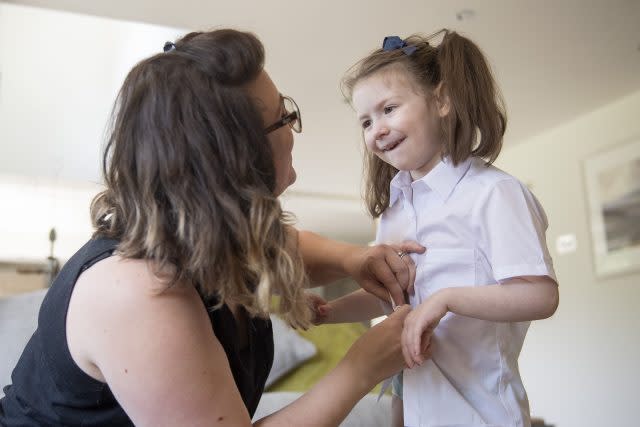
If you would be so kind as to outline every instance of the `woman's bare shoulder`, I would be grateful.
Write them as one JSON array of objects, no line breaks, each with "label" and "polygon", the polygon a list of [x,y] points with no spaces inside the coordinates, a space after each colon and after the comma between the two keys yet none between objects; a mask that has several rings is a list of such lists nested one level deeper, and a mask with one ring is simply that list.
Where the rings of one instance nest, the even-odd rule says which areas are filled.
[{"label": "woman's bare shoulder", "polygon": [[203,425],[213,419],[221,417],[230,419],[233,425],[250,425],[250,420],[236,387],[226,354],[213,332],[206,309],[194,287],[179,283],[167,288],[148,263],[142,260],[130,260],[114,256],[99,262],[82,274],[77,283],[69,309],[67,324],[69,346],[73,357],[81,368],[98,380],[108,383],[119,403],[137,425]]},{"label": "woman's bare shoulder", "polygon": [[165,335],[179,334],[179,328],[187,323],[192,327],[210,328],[209,319],[201,299],[193,286],[179,282],[168,287],[166,279],[158,275],[152,264],[145,260],[126,259],[116,255],[99,261],[81,274],[76,282],[69,305],[67,316],[67,342],[73,358],[81,369],[96,379],[104,381],[104,374],[100,366],[100,358],[110,353],[107,348],[124,347],[148,333],[143,327],[151,323],[164,330]]},{"label": "woman's bare shoulder", "polygon": [[173,284],[169,286],[174,269],[170,266],[160,267],[156,262],[144,259],[135,259],[125,258],[118,255],[114,255],[98,262],[82,273],[77,280],[76,287],[84,287],[88,282],[90,287],[97,291],[103,290],[110,294],[122,292],[126,295],[133,296],[139,293],[141,297],[158,295],[167,291],[177,293],[193,290],[192,286],[179,282]]}]

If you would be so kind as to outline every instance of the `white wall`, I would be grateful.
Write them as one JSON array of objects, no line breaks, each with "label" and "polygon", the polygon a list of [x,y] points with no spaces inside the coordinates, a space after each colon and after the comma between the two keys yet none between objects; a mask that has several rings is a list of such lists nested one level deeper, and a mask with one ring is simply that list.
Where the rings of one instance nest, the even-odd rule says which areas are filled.
[{"label": "white wall", "polygon": [[[56,245],[56,256],[67,259],[91,234],[88,212],[89,201],[99,189],[101,153],[106,125],[116,94],[127,72],[138,61],[162,50],[164,42],[186,34],[185,30],[15,5],[0,2],[0,260],[21,258],[40,259],[48,255],[48,229],[56,227],[59,239]],[[367,218],[358,200],[290,195],[283,204],[298,216],[300,225],[327,235],[361,243],[371,240],[374,235],[373,222]]]},{"label": "white wall", "polygon": [[[559,427],[638,426],[638,386],[640,382],[640,274],[630,274],[601,280],[594,275],[583,165],[586,157],[627,141],[640,139],[640,91],[504,151],[496,164],[533,186],[533,190],[545,208],[550,224],[547,237],[560,285],[560,308],[552,319],[533,323],[521,357],[521,369],[531,402],[532,413]],[[577,251],[559,256],[554,247],[557,236],[573,232],[577,237]]]},{"label": "white wall", "polygon": [[0,199],[2,203],[0,210],[0,260],[19,260],[42,261],[50,254],[49,230],[55,226],[57,237],[54,248],[54,255],[61,260],[66,260],[85,242],[90,238],[92,231],[89,214],[89,208],[92,197],[101,189],[97,184],[58,180],[55,184],[46,178],[30,177],[0,174]]},{"label": "white wall", "polygon": [[176,29],[0,3],[0,259],[42,259],[49,255],[48,232],[54,226],[58,233],[55,255],[65,260],[90,237],[89,202],[99,189],[101,153],[106,125],[116,94],[128,70],[139,60],[161,50],[165,41],[174,39],[186,31]]},{"label": "white wall", "polygon": [[99,155],[106,123],[117,91],[128,70],[138,61],[154,53],[161,52],[164,41],[174,39],[185,31],[175,29],[0,3],[0,70],[2,77],[0,92],[0,171],[14,174],[78,180],[99,179]]}]

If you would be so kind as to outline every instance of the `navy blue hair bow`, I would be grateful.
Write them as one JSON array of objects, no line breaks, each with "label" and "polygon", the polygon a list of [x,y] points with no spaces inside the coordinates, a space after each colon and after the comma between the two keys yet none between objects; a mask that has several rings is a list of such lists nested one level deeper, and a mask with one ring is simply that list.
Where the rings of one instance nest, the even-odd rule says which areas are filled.
[{"label": "navy blue hair bow", "polygon": [[175,43],[168,41],[164,44],[163,50],[165,53],[176,49]]},{"label": "navy blue hair bow", "polygon": [[384,38],[383,43],[382,49],[385,51],[390,51],[398,49],[402,49],[403,52],[408,56],[412,54],[417,50],[416,46],[409,45],[403,40],[397,36],[388,36]]}]

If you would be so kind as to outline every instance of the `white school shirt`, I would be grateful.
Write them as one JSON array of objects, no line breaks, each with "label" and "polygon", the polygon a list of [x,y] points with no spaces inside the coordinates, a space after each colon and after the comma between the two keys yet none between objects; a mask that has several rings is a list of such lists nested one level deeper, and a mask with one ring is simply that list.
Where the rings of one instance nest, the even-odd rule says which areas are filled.
[{"label": "white school shirt", "polygon": [[[515,178],[478,158],[472,158],[455,167],[447,160],[442,161],[424,177],[412,183],[409,172],[401,171],[392,180],[390,186],[390,204],[381,217],[376,239],[378,243],[395,243],[413,239],[428,248],[424,254],[410,254],[416,263],[415,294],[409,300],[414,308],[436,291],[446,287],[491,285],[515,276],[548,276],[556,280],[545,237],[547,219],[541,205],[528,189]],[[434,331],[432,358],[421,365],[403,372],[404,425],[411,427],[474,427],[481,426],[530,427],[528,399],[520,377],[517,360],[530,322],[493,322],[447,313]]]}]

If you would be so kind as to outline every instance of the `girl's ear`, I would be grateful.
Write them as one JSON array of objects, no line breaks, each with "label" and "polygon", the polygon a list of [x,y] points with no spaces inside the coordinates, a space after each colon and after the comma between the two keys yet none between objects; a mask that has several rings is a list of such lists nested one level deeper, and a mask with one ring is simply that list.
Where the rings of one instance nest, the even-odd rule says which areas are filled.
[{"label": "girl's ear", "polygon": [[438,114],[440,118],[444,118],[449,114],[451,102],[450,104],[450,98],[446,89],[443,85],[443,80],[437,86],[434,91],[434,92]]}]

